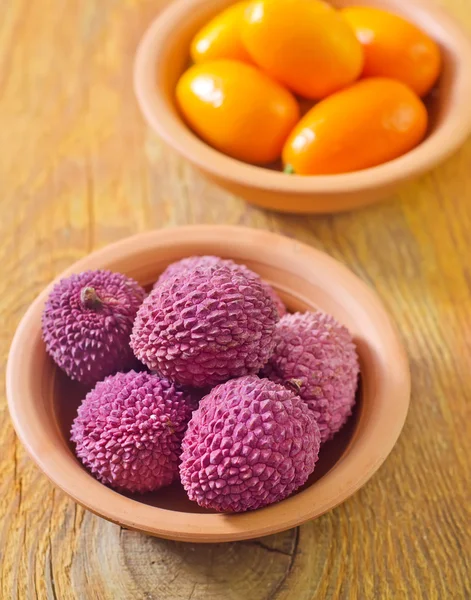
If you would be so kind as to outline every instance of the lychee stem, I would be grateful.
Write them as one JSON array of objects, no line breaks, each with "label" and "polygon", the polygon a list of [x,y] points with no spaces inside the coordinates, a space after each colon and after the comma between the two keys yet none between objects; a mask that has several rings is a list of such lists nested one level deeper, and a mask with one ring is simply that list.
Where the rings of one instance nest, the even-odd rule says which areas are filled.
[{"label": "lychee stem", "polygon": [[292,379],[287,380],[286,384],[290,387],[297,393],[299,393],[303,382],[299,379],[292,378]]},{"label": "lychee stem", "polygon": [[80,293],[80,298],[82,305],[86,308],[92,309],[96,309],[102,306],[103,302],[98,296],[95,289],[92,287],[83,287]]}]

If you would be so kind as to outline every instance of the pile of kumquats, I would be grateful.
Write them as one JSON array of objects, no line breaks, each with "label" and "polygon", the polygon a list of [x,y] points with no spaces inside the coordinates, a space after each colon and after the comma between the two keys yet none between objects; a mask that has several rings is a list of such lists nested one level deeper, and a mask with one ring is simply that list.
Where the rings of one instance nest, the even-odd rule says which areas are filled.
[{"label": "pile of kumquats", "polygon": [[231,157],[251,164],[280,167],[287,173],[306,175],[322,175],[352,172],[382,164],[408,152],[421,142],[427,132],[428,116],[423,99],[437,82],[441,68],[441,54],[437,43],[415,25],[394,14],[371,7],[350,7],[339,10],[320,0],[257,0],[233,4],[217,15],[196,34],[191,44],[190,52],[193,63],[177,82],[176,99],[183,117],[191,129],[209,145]]}]

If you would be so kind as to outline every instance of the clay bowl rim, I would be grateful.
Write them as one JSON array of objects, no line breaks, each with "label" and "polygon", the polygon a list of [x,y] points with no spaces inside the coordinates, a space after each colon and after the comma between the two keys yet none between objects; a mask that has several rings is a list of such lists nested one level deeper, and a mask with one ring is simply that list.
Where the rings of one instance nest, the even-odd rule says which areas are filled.
[{"label": "clay bowl rim", "polygon": [[[423,173],[452,154],[466,139],[471,129],[471,114],[467,103],[471,93],[471,42],[462,28],[450,14],[430,0],[411,0],[399,9],[397,0],[363,0],[362,4],[384,8],[393,8],[427,30],[438,27],[453,49],[457,69],[453,79],[453,93],[452,110],[448,110],[441,124],[414,149],[396,159],[375,167],[351,173],[320,176],[287,175],[273,170],[244,163],[229,157],[209,146],[192,133],[178,115],[176,109],[171,110],[163,92],[159,88],[156,81],[167,67],[165,63],[167,46],[177,31],[187,27],[201,11],[209,12],[208,5],[221,6],[225,0],[178,0],[168,6],[153,20],[141,39],[136,55],[134,66],[134,89],[142,112],[151,128],[168,144],[180,154],[199,168],[213,176],[237,184],[266,191],[305,194],[331,194],[367,190],[400,183]],[[359,4],[354,0],[347,0],[347,5]]]},{"label": "clay bowl rim", "polygon": [[[107,246],[79,260],[57,277],[33,302],[19,324],[12,343],[8,360],[6,381],[8,404],[15,430],[32,459],[50,480],[78,503],[94,513],[127,528],[174,540],[197,542],[220,542],[256,538],[292,528],[319,516],[338,505],[359,489],[375,473],[392,450],[405,422],[410,398],[410,376],[407,357],[396,330],[382,304],[374,292],[346,267],[322,252],[288,238],[264,231],[234,226],[211,226],[189,226],[142,233]],[[362,381],[374,396],[374,410],[366,414],[362,434],[355,431],[347,449],[331,469],[312,485],[284,501],[259,510],[238,515],[202,514],[175,511],[148,505],[124,496],[101,484],[86,471],[65,444],[54,414],[41,424],[41,408],[49,405],[41,400],[43,394],[52,394],[55,376],[47,378],[42,371],[47,357],[41,341],[40,320],[44,303],[55,281],[72,273],[95,268],[113,268],[113,264],[129,264],[128,272],[136,273],[136,259],[152,254],[153,265],[160,251],[194,245],[207,246],[209,239],[213,251],[218,246],[222,255],[231,256],[231,247],[247,256],[256,256],[260,264],[275,265],[282,263],[284,272],[305,276],[305,267],[309,266],[309,282],[322,294],[348,299],[348,312],[364,320],[361,327],[368,331],[364,340],[358,339],[363,374],[366,366],[369,376]],[[49,436],[46,429],[53,427],[56,442]],[[365,345],[368,353],[363,354],[361,348]]]}]

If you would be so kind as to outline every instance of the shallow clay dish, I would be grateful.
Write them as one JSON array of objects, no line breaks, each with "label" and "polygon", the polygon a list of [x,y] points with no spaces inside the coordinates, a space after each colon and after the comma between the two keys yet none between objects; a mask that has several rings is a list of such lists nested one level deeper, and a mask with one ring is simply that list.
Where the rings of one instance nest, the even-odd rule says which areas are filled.
[{"label": "shallow clay dish", "polygon": [[440,44],[443,56],[443,72],[438,85],[427,100],[430,114],[430,128],[427,138],[415,149],[400,158],[374,168],[348,174],[324,176],[296,176],[249,165],[230,158],[208,146],[189,130],[180,117],[174,103],[174,91],[177,80],[188,64],[188,47],[195,32],[214,15],[233,2],[233,0],[180,0],[174,2],[155,19],[143,37],[136,57],[134,77],[135,89],[142,112],[153,130],[171,146],[213,181],[250,202],[277,211],[304,213],[327,213],[349,210],[378,201],[393,193],[402,183],[423,173],[447,157],[464,142],[471,129],[471,112],[469,108],[471,93],[471,44],[459,25],[443,10],[428,0],[337,0],[331,4],[340,7],[358,4],[383,8],[403,16],[423,29]]},{"label": "shallow clay dish", "polygon": [[303,489],[284,501],[256,511],[235,515],[211,513],[190,502],[179,483],[151,494],[125,496],[106,487],[93,478],[76,458],[69,440],[70,427],[79,403],[87,390],[69,379],[56,368],[46,353],[41,337],[41,313],[52,284],[34,301],[21,321],[13,341],[7,366],[7,392],[10,411],[16,431],[31,456],[40,468],[52,481],[77,502],[97,514],[120,525],[170,539],[198,542],[215,542],[245,539],[267,535],[299,525],[324,513],[349,497],[373,475],[391,451],[401,431],[408,409],[410,390],[408,363],[395,329],[378,298],[369,288],[346,268],[325,254],[287,238],[266,232],[237,227],[195,226],[152,232],[129,238],[98,251],[77,262],[59,277],[87,269],[106,268],[125,273],[149,287],[169,263],[189,255],[213,254],[232,258],[247,265],[272,284],[291,310],[322,309],[332,314],[351,329],[360,354],[361,368],[361,383],[354,415],[334,439],[323,446],[315,472]]}]

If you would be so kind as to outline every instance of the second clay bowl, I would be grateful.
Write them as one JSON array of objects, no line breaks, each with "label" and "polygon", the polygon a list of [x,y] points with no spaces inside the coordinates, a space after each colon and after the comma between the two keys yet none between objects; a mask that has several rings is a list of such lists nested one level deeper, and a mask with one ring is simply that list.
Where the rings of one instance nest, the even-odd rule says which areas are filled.
[{"label": "second clay bowl", "polygon": [[[239,162],[213,149],[194,135],[182,120],[175,105],[174,90],[178,79],[189,63],[189,47],[191,39],[201,26],[230,4],[233,0],[179,0],[172,3],[151,23],[140,44],[135,61],[134,84],[140,107],[149,125],[161,138],[214,182],[250,202],[265,208],[286,212],[301,213],[331,213],[353,209],[379,201],[394,193],[403,183],[427,171],[446,158],[462,144],[471,130],[471,112],[468,107],[471,94],[471,43],[452,17],[430,0],[363,0],[360,4],[384,9],[398,14],[416,24],[439,43],[443,58],[443,71],[437,86],[426,100],[430,117],[430,125],[426,139],[416,148],[397,159],[376,167],[352,173],[322,176],[303,176],[291,175]],[[331,3],[339,8],[359,4],[357,0],[336,0]]]}]

